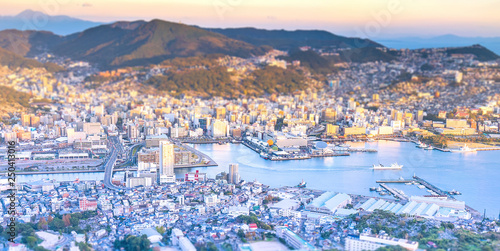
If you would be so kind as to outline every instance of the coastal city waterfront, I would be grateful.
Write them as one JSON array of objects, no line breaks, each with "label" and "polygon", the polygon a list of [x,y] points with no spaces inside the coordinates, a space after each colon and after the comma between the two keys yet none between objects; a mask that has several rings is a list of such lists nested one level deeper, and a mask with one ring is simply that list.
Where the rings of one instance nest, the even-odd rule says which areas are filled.
[{"label": "coastal city waterfront", "polygon": [[[210,156],[219,165],[211,167],[183,168],[175,169],[177,179],[184,179],[185,173],[199,171],[206,174],[210,179],[222,172],[226,172],[230,163],[238,163],[240,175],[247,181],[257,180],[262,183],[275,188],[286,186],[295,186],[303,180],[307,182],[307,188],[372,196],[380,196],[368,188],[377,186],[376,181],[389,179],[410,178],[415,174],[426,179],[439,188],[450,191],[455,190],[462,192],[456,198],[464,201],[473,208],[481,212],[485,209],[488,217],[497,218],[500,208],[500,199],[497,195],[500,190],[500,183],[493,181],[500,173],[500,164],[496,158],[498,151],[483,151],[459,154],[436,151],[426,151],[415,147],[415,143],[380,140],[375,142],[348,142],[353,147],[364,147],[378,150],[377,153],[357,153],[350,156],[316,158],[304,160],[276,161],[265,160],[249,148],[241,144],[195,144],[194,148]],[[19,182],[27,182],[42,179],[54,179],[60,181],[73,181],[78,178],[82,180],[103,180],[104,173],[80,173],[66,174],[32,174],[19,176]],[[375,163],[389,164],[396,162],[403,165],[402,170],[373,170],[371,166]],[[404,191],[409,195],[428,195],[427,190],[417,189],[413,186],[392,185]],[[123,171],[117,173],[123,176]]]},{"label": "coastal city waterfront", "polygon": [[[404,251],[500,251],[500,47],[500,29],[499,2],[486,0],[468,1],[341,1],[219,1],[135,0],[118,2],[109,0],[81,2],[20,0],[0,3],[0,201],[0,251]],[[398,39],[410,41],[408,47],[400,46]],[[385,43],[399,45],[393,49]]]},{"label": "coastal city waterfront", "polygon": [[[462,193],[457,199],[464,200],[468,205],[482,213],[485,208],[489,217],[498,218],[500,207],[500,199],[498,195],[500,184],[494,181],[500,174],[500,164],[497,159],[498,151],[481,151],[474,153],[458,154],[435,151],[426,151],[415,147],[414,143],[389,141],[379,141],[375,142],[348,142],[354,147],[364,147],[378,149],[378,153],[358,153],[344,157],[329,157],[275,162],[262,159],[254,152],[242,145],[233,144],[219,145],[195,145],[196,149],[206,153],[218,163],[219,167],[195,168],[212,176],[227,170],[228,163],[239,163],[241,175],[245,180],[252,181],[256,179],[262,183],[274,187],[298,185],[303,178],[309,188],[334,191],[372,196],[378,195],[369,191],[370,187],[378,186],[375,181],[388,179],[411,178],[414,174],[429,181],[434,185],[445,190],[456,190]],[[396,162],[403,165],[402,170],[386,170],[374,171],[371,165],[381,163],[387,165]],[[416,190],[404,185],[396,185],[400,189],[407,189],[418,195],[423,192],[420,188]],[[180,178],[187,170],[179,169],[177,173]]]}]

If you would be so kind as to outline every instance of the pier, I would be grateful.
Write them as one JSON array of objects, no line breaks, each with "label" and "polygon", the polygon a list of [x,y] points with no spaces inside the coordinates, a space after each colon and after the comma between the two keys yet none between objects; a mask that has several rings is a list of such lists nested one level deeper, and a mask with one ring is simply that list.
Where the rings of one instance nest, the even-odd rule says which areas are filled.
[{"label": "pier", "polygon": [[487,151],[500,150],[500,147],[494,147],[490,148],[475,148],[476,151]]},{"label": "pier", "polygon": [[408,197],[406,195],[402,194],[398,191],[390,187],[383,183],[381,183],[380,186],[385,189],[395,197],[398,199],[403,200],[408,200]]},{"label": "pier", "polygon": [[249,148],[257,153],[261,154],[260,153],[261,151],[260,149],[256,147],[251,145],[245,141],[243,141],[242,144]]},{"label": "pier", "polygon": [[447,196],[449,198],[454,199],[454,197],[450,195],[449,194],[449,193],[444,191],[429,183],[423,179],[418,177],[419,176],[414,175],[413,178],[414,180],[418,182],[422,185],[426,187],[428,189],[434,192],[439,195],[443,196]]},{"label": "pier", "polygon": [[388,189],[388,187],[385,183],[413,183],[415,182],[426,187],[427,189],[432,191],[437,195],[441,196],[445,196],[451,199],[455,199],[454,197],[447,192],[438,188],[421,178],[415,175],[410,180],[406,179],[390,180],[379,180],[375,183],[379,183],[382,187],[386,189],[397,198],[399,197]]},{"label": "pier", "polygon": [[398,179],[400,180],[379,180],[375,182],[378,183],[410,183],[416,181],[412,179],[413,180],[406,180],[402,179],[404,180]]},{"label": "pier", "polygon": [[327,154],[311,154],[308,156],[313,157],[328,157],[345,156],[350,156],[350,154],[348,153],[329,153]]},{"label": "pier", "polygon": [[361,152],[376,153],[377,151],[376,149],[372,149],[360,148],[349,148],[343,151],[354,152]]}]

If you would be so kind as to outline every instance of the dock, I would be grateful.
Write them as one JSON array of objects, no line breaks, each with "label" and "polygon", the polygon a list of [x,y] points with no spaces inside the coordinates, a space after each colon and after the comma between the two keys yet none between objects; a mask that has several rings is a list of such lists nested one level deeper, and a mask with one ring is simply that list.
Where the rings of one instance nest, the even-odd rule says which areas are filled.
[{"label": "dock", "polygon": [[442,148],[434,147],[434,150],[436,150],[444,152],[451,152],[451,150],[450,149],[446,149]]},{"label": "dock", "polygon": [[256,147],[251,145],[245,141],[242,141],[242,144],[249,148],[257,153],[261,154],[259,153],[261,153],[261,149],[260,149]]},{"label": "dock", "polygon": [[348,153],[330,153],[328,154],[311,154],[308,156],[313,157],[328,157],[345,156],[350,156],[350,154]]},{"label": "dock", "polygon": [[400,180],[379,180],[375,182],[378,183],[410,183],[416,181],[412,179],[413,180],[404,180],[398,179]]},{"label": "dock", "polygon": [[490,148],[475,148],[476,151],[487,151],[500,150],[500,147],[494,147]]},{"label": "dock", "polygon": [[455,199],[454,197],[447,192],[438,188],[421,178],[415,175],[412,178],[414,179],[408,179],[388,180],[379,180],[375,182],[378,183],[384,188],[388,190],[392,194],[396,197],[399,198],[395,194],[388,189],[387,183],[411,183],[416,182],[424,186],[429,190],[433,191],[436,195],[443,196],[445,196],[451,199]]},{"label": "dock", "polygon": [[360,148],[349,148],[346,150],[344,151],[353,152],[361,152],[376,153],[377,151],[376,149],[372,149]]},{"label": "dock", "polygon": [[414,174],[413,179],[423,185],[428,189],[436,193],[437,195],[446,196],[451,199],[456,199],[447,192],[440,189],[433,185],[421,178],[415,175]]},{"label": "dock", "polygon": [[408,197],[406,195],[402,194],[399,192],[383,183],[381,183],[380,186],[385,189],[395,197],[398,199],[403,200],[408,200]]},{"label": "dock", "polygon": [[273,157],[269,158],[269,160],[273,161],[277,161],[294,160],[300,160],[309,159],[312,157],[308,156],[300,156],[296,157],[282,157],[276,158],[278,157],[271,158]]}]

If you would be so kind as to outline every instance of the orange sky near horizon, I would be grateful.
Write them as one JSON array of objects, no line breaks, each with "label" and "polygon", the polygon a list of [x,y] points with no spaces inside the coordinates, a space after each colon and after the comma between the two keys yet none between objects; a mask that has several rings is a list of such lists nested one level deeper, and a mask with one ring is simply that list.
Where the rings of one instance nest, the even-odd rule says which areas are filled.
[{"label": "orange sky near horizon", "polygon": [[41,11],[51,15],[66,15],[93,21],[108,22],[120,20],[150,20],[154,18],[207,27],[236,27],[251,26],[261,28],[282,29],[323,29],[336,33],[349,36],[376,37],[404,35],[414,35],[427,36],[449,34],[465,36],[500,36],[500,1],[491,0],[361,0],[340,1],[336,0],[231,0],[145,0],[141,1],[123,0],[0,0],[0,15],[15,15],[26,9]]}]

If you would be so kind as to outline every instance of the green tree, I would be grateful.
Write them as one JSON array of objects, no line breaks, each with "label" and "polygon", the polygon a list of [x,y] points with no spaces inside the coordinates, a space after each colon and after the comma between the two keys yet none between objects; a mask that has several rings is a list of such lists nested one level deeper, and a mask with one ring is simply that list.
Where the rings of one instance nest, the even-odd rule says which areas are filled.
[{"label": "green tree", "polygon": [[22,238],[22,242],[26,244],[29,248],[33,249],[36,245],[38,240],[37,237],[33,236],[25,236]]},{"label": "green tree", "polygon": [[239,229],[237,233],[237,236],[241,238],[244,238],[245,236],[245,234],[243,230],[241,229]]},{"label": "green tree", "polygon": [[126,235],[123,240],[115,240],[114,247],[118,249],[124,248],[124,250],[129,251],[136,251],[149,250],[150,248],[150,242],[146,235],[143,235],[139,237],[131,235]]},{"label": "green tree", "polygon": [[65,228],[65,222],[61,219],[56,217],[47,225],[49,225],[49,229],[56,231],[57,231],[61,230]]},{"label": "green tree", "polygon": [[166,233],[166,228],[163,226],[157,226],[156,228],[157,232],[161,235],[164,235],[165,231]]},{"label": "green tree", "polygon": [[217,251],[218,249],[214,243],[212,242],[208,242],[207,245],[207,250],[210,251]]}]

